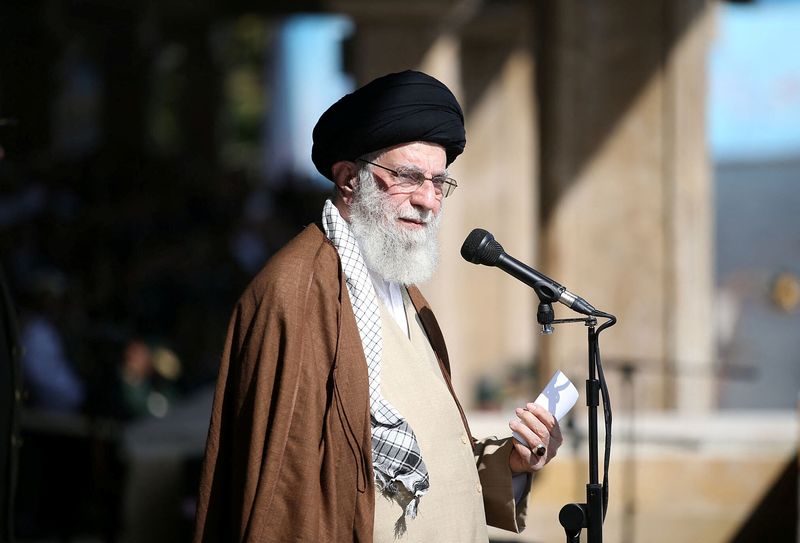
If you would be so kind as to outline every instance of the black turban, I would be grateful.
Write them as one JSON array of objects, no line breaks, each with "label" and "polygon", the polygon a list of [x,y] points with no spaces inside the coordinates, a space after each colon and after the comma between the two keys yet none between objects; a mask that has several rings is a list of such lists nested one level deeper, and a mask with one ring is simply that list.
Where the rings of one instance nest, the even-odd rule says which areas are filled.
[{"label": "black turban", "polygon": [[405,71],[380,77],[340,99],[322,114],[313,131],[312,159],[319,172],[329,179],[334,180],[331,168],[334,163],[343,160],[352,160],[369,153],[400,144],[418,141],[440,144],[446,151],[448,166],[462,152],[466,144],[463,113],[454,95],[444,84],[429,75],[415,71]]}]

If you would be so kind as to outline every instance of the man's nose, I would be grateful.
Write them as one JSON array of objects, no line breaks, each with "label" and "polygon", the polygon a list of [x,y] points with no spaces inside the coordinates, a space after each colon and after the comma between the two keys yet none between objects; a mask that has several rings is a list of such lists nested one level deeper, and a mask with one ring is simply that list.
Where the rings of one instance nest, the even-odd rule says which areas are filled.
[{"label": "man's nose", "polygon": [[437,195],[432,180],[427,179],[411,194],[410,203],[413,205],[425,208],[437,212],[441,202],[441,197]]}]

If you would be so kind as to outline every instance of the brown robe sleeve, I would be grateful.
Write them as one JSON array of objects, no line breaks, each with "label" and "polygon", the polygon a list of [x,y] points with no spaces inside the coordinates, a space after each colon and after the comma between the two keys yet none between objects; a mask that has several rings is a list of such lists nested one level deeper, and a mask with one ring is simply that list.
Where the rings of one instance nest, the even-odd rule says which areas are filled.
[{"label": "brown robe sleeve", "polygon": [[477,467],[483,491],[484,508],[488,525],[513,532],[518,533],[522,532],[526,525],[528,499],[533,473],[527,478],[527,486],[518,504],[515,499],[512,482],[512,474],[509,464],[509,459],[513,446],[513,437],[501,438],[492,437],[476,441],[474,446]]},{"label": "brown robe sleeve", "polygon": [[321,232],[312,225],[272,259],[243,294],[231,318],[218,378],[200,484],[194,542],[330,541],[371,540],[374,500],[369,443],[368,393],[366,368],[352,311],[341,311],[347,301],[335,251],[325,243]]}]

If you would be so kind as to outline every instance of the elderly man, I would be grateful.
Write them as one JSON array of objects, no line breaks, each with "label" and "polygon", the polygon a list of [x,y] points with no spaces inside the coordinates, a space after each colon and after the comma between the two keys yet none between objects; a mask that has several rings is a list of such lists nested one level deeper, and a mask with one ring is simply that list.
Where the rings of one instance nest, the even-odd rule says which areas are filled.
[{"label": "elderly man", "polygon": [[414,285],[432,276],[437,260],[437,233],[444,200],[458,186],[445,169],[464,150],[465,138],[462,110],[447,86],[425,74],[410,71],[383,76],[339,100],[324,113],[315,128],[312,157],[318,170],[335,183],[335,195],[325,203],[320,224],[308,226],[269,261],[240,299],[232,317],[219,374],[200,489],[195,541],[419,541],[486,542],[486,523],[515,531],[523,530],[530,477],[554,456],[562,440],[557,423],[549,413],[532,404],[517,410],[518,420],[510,424],[528,443],[504,439],[474,440],[450,381],[450,365],[442,334],[427,302]]}]

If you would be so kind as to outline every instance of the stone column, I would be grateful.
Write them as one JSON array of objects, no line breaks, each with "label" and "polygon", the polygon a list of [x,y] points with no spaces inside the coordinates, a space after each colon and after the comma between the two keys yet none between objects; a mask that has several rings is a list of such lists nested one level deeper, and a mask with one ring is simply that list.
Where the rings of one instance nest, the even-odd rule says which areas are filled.
[{"label": "stone column", "polygon": [[[631,361],[639,371],[637,405],[646,408],[674,407],[702,411],[713,406],[711,301],[713,249],[711,184],[705,140],[705,66],[709,27],[708,8],[703,0],[640,2],[633,0],[591,2],[569,0],[540,3],[542,24],[538,29],[542,107],[542,179],[543,259],[546,272],[596,306],[620,317],[619,325],[600,336],[609,379],[617,383],[614,361]],[[586,332],[581,327],[562,328],[543,344],[547,369],[564,368],[580,381],[586,376]],[[570,312],[556,309],[564,317]]]}]

